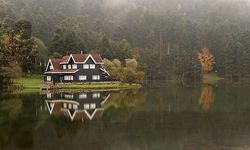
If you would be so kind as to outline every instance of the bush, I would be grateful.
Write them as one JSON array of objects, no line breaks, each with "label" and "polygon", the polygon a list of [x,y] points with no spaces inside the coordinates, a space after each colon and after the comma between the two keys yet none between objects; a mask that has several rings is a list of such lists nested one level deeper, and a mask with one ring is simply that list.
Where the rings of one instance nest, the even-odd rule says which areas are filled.
[{"label": "bush", "polygon": [[127,59],[126,58],[125,63],[123,66],[119,59],[114,59],[113,61],[107,60],[109,59],[104,59],[104,68],[110,73],[111,77],[112,78],[120,81],[123,83],[138,83],[142,82],[144,77],[144,73],[143,72],[138,70],[138,64],[136,60],[137,59]]}]

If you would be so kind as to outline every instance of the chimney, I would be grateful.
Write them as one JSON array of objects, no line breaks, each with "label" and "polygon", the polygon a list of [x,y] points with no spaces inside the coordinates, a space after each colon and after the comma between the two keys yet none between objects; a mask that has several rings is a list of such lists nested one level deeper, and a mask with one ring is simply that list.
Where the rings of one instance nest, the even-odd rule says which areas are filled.
[{"label": "chimney", "polygon": [[81,54],[83,54],[83,51],[81,49]]}]

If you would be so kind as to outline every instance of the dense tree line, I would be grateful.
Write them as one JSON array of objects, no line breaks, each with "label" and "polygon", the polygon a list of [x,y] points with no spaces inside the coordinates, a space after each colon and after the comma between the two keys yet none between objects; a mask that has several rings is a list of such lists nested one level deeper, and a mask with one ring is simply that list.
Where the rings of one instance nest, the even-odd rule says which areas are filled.
[{"label": "dense tree line", "polygon": [[[212,71],[216,71],[222,76],[231,79],[235,77],[242,78],[250,78],[250,15],[250,1],[244,0],[239,1],[233,0],[130,0],[119,1],[111,0],[35,0],[0,0],[0,16],[1,22],[5,22],[9,24],[14,24],[17,20],[25,18],[31,22],[33,31],[33,36],[39,40],[44,42],[41,55],[47,51],[43,49],[49,49],[50,55],[59,56],[82,50],[86,52],[97,51],[101,53],[105,58],[112,59],[119,58],[124,64],[126,58],[130,58],[134,57],[138,60],[140,68],[144,71],[147,78],[176,79],[183,79],[187,77],[199,79],[202,71],[200,62],[198,58],[198,54],[204,48],[208,48],[215,58],[215,65]],[[38,60],[46,60],[47,59],[43,57]]]},{"label": "dense tree line", "polygon": [[31,37],[31,25],[28,21],[24,20],[21,20],[17,22],[12,26],[7,25],[9,24],[1,23],[0,26],[0,87],[7,85],[12,81],[11,79],[21,74],[22,70],[26,72],[27,72],[34,69],[31,64],[33,63],[37,53],[37,46],[34,39],[32,38]]}]

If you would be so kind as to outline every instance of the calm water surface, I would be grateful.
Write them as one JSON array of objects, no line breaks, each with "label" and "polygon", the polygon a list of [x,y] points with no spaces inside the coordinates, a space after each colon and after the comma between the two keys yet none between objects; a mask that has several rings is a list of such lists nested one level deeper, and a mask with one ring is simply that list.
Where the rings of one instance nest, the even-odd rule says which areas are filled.
[{"label": "calm water surface", "polygon": [[109,92],[105,91],[101,92],[59,91],[39,94],[39,92],[26,93],[4,94],[0,95],[0,150],[17,150],[21,149],[40,150],[66,150],[70,149],[79,150],[186,150],[215,150],[250,149],[250,86],[244,85],[214,85],[204,84],[183,86],[179,85],[163,85],[153,84],[140,90]]}]

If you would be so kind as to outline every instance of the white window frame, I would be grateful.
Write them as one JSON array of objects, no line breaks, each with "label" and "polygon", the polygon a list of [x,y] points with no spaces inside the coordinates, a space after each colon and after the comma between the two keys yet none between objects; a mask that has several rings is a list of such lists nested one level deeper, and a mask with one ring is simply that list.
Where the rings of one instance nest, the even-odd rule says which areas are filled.
[{"label": "white window frame", "polygon": [[72,67],[70,63],[68,66],[68,69],[71,69]]},{"label": "white window frame", "polygon": [[72,109],[72,104],[68,104],[68,109]]},{"label": "white window frame", "polygon": [[83,64],[83,69],[89,69],[89,64]]},{"label": "white window frame", "polygon": [[73,99],[74,97],[74,95],[72,94],[66,94],[65,93],[64,98],[69,99]]},{"label": "white window frame", "polygon": [[72,69],[77,69],[77,64],[73,64],[72,67]]},{"label": "white window frame", "polygon": [[52,94],[51,93],[47,93],[47,98],[50,98],[48,99],[52,98]]},{"label": "white window frame", "polygon": [[63,108],[67,108],[67,103],[63,103]]},{"label": "white window frame", "polygon": [[52,81],[52,77],[51,76],[47,76],[46,79],[46,81]]},{"label": "white window frame", "polygon": [[74,104],[73,105],[73,109],[76,110],[78,109],[78,105]]},{"label": "white window frame", "polygon": [[85,110],[89,110],[90,109],[90,105],[88,104],[84,104],[84,108]]},{"label": "white window frame", "polygon": [[90,64],[89,67],[91,69],[95,69],[95,64]]},{"label": "white window frame", "polygon": [[92,98],[100,98],[100,93],[93,93],[92,96]]},{"label": "white window frame", "polygon": [[67,69],[67,66],[65,65],[63,65],[63,69]]},{"label": "white window frame", "polygon": [[92,75],[92,80],[100,80],[100,75]]},{"label": "white window frame", "polygon": [[96,108],[96,104],[95,103],[91,103],[90,105],[90,109],[95,109]]},{"label": "white window frame", "polygon": [[65,75],[64,78],[65,81],[71,81],[75,78],[71,75]]},{"label": "white window frame", "polygon": [[82,81],[87,80],[87,76],[85,75],[79,75],[79,80]]},{"label": "white window frame", "polygon": [[53,70],[53,66],[51,64],[49,68],[51,70]]},{"label": "white window frame", "polygon": [[86,99],[87,98],[87,94],[86,93],[82,93],[80,94],[79,95],[79,99]]}]

